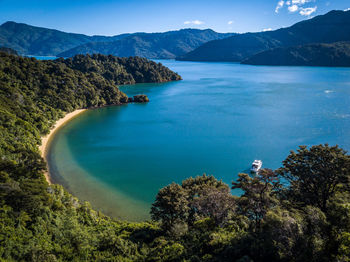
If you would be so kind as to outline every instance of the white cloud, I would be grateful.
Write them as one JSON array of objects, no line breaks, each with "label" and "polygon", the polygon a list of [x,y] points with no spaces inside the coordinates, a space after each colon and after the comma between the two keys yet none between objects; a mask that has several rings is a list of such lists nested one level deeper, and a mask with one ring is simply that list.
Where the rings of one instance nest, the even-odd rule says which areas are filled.
[{"label": "white cloud", "polygon": [[298,11],[299,7],[296,5],[292,5],[288,7],[289,12],[293,12],[291,13]]},{"label": "white cloud", "polygon": [[235,22],[231,20],[232,21],[228,21],[228,23],[226,24],[231,25]]},{"label": "white cloud", "polygon": [[292,4],[303,5],[306,3],[313,1],[311,0],[292,0]]},{"label": "white cloud", "polygon": [[310,15],[317,11],[317,6],[313,7],[304,7],[306,3],[315,2],[318,0],[279,0],[275,9],[275,13],[279,13],[280,9],[281,9],[285,6],[287,7],[289,12],[291,13],[295,13],[297,12],[301,15],[310,17]]},{"label": "white cloud", "polygon": [[350,8],[348,8],[344,10],[345,12],[350,11]]},{"label": "white cloud", "polygon": [[275,12],[278,13],[279,12],[279,8],[280,10],[284,5],[285,1],[284,3],[284,0],[280,0],[277,4],[276,9],[275,7]]},{"label": "white cloud", "polygon": [[313,7],[307,8],[300,8],[300,10],[299,14],[303,16],[310,16],[312,13],[316,12],[317,8],[317,6]]},{"label": "white cloud", "polygon": [[184,24],[187,25],[200,25],[204,24],[204,22],[199,20],[195,20],[191,21],[185,21]]},{"label": "white cloud", "polygon": [[272,31],[274,29],[270,28],[265,28],[267,29],[263,29],[263,32]]}]

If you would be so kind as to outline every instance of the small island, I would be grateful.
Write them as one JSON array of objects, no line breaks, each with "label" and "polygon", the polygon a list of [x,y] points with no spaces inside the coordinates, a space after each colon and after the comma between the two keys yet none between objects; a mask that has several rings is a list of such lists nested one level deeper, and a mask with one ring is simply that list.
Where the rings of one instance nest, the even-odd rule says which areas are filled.
[{"label": "small island", "polygon": [[132,97],[129,97],[128,100],[129,103],[135,102],[136,103],[145,103],[149,102],[149,98],[146,96],[148,95],[142,94],[138,95],[136,95]]}]

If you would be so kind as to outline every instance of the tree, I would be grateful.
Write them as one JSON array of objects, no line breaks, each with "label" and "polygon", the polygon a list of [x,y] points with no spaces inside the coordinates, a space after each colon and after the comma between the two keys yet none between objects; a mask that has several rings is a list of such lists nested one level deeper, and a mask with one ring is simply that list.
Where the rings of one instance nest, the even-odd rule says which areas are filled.
[{"label": "tree", "polygon": [[275,196],[277,190],[280,186],[279,180],[276,174],[272,170],[268,169],[262,169],[257,176],[252,177],[247,174],[239,174],[238,182],[232,182],[232,189],[236,189],[238,188],[244,191],[244,193],[238,200],[238,212],[246,216],[250,219],[254,221],[255,230],[260,228],[260,223],[263,218],[269,209],[277,203],[277,200]]},{"label": "tree", "polygon": [[152,219],[157,221],[161,221],[163,229],[167,231],[177,228],[177,230],[181,230],[181,227],[192,227],[195,221],[208,217],[214,219],[216,225],[222,225],[227,219],[234,209],[234,199],[230,192],[230,188],[226,184],[212,176],[208,176],[204,174],[204,175],[193,178],[189,178],[183,181],[181,185],[173,183],[160,190],[152,207],[151,211]]},{"label": "tree", "polygon": [[181,224],[188,220],[189,211],[188,194],[179,184],[173,183],[161,189],[157,194],[155,203],[152,204],[151,212],[151,216],[153,220],[157,221],[161,221],[162,229],[169,232],[175,224]]},{"label": "tree", "polygon": [[200,218],[204,218],[208,217],[213,219],[216,225],[224,225],[227,221],[232,213],[234,212],[235,208],[235,202],[234,198],[231,194],[230,190],[228,186],[222,187],[217,188],[213,187],[206,188],[199,197],[194,198],[192,205],[192,209],[196,209],[196,216]]},{"label": "tree", "polygon": [[210,175],[203,174],[202,176],[198,176],[194,178],[191,177],[183,181],[182,182],[182,186],[186,191],[187,189],[190,198],[192,199],[197,196],[201,195],[204,190],[210,187],[210,188],[214,188],[227,187],[227,185],[223,182],[221,180],[217,180],[214,176]]},{"label": "tree", "polygon": [[350,260],[350,232],[343,232],[340,236],[341,243],[340,247],[340,251],[337,258],[339,260],[337,261],[342,261],[349,262]]},{"label": "tree", "polygon": [[[205,199],[207,195],[211,193],[213,198],[214,194],[215,195],[214,191],[218,193],[221,188],[224,191],[229,189],[228,185],[221,181],[222,180],[217,180],[214,176],[210,175],[203,174],[202,176],[198,176],[194,178],[191,177],[183,181],[182,182],[182,187],[186,190],[188,194],[188,198],[190,206],[190,212],[188,220],[188,224],[192,226],[194,222],[203,216],[203,214],[199,214],[199,209],[198,204],[200,203],[205,205]],[[195,198],[197,202],[195,207],[194,202]],[[203,207],[202,211],[207,208]]]},{"label": "tree", "polygon": [[287,180],[288,184],[288,188],[285,192],[288,197],[303,206],[312,205],[320,208],[323,212],[327,212],[327,204],[329,199],[334,196],[338,189],[349,189],[350,169],[350,158],[347,152],[337,146],[330,146],[327,144],[323,145],[312,146],[309,150],[306,146],[300,146],[297,152],[291,151],[290,155],[283,162],[283,167],[277,171],[281,178]]}]

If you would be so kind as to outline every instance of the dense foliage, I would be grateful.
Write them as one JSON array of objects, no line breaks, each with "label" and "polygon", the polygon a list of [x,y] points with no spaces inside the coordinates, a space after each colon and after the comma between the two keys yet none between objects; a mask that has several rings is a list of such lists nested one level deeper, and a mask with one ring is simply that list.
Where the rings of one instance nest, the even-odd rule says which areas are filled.
[{"label": "dense foliage", "polygon": [[10,48],[6,47],[0,47],[0,52],[2,52],[14,55],[18,55],[17,51],[14,50]]},{"label": "dense foliage", "polygon": [[349,192],[350,180],[350,156],[343,150],[336,146],[320,145],[309,148],[302,146],[296,152],[292,151],[283,163],[282,167],[275,171],[267,169],[261,170],[257,175],[239,174],[239,178],[231,184],[234,189],[239,189],[243,192],[240,197],[232,196],[226,185],[212,176],[205,175],[183,181],[181,186],[174,183],[160,190],[153,205],[151,212],[153,219],[160,222],[161,229],[166,238],[178,247],[182,247],[176,259],[186,261],[333,261],[350,261],[349,253],[350,219],[350,196]]},{"label": "dense foliage", "polygon": [[111,81],[116,85],[142,83],[155,83],[171,81],[181,80],[180,76],[162,65],[162,64],[151,61],[144,58],[134,57],[123,58],[98,54],[90,56],[88,55],[77,55],[72,58],[65,59],[59,59],[56,61],[61,61],[69,67],[80,71],[84,73],[97,74],[102,75],[106,80]]},{"label": "dense foliage", "polygon": [[[153,81],[147,76],[155,74],[169,80],[164,74],[174,74],[160,66],[146,60],[137,58],[121,59],[108,56],[78,56],[69,60],[43,61],[0,53],[0,221],[0,260],[11,261],[293,261],[350,261],[350,157],[343,149],[326,145],[299,148],[296,152],[292,151],[279,170],[264,169],[257,175],[240,174],[238,179],[232,183],[232,188],[241,190],[242,196],[232,196],[229,186],[213,177],[205,175],[187,179],[180,184],[173,183],[160,190],[151,209],[152,222],[132,223],[114,220],[92,210],[88,203],[83,203],[66,192],[60,185],[48,185],[43,174],[46,166],[38,151],[41,135],[47,133],[54,122],[66,112],[79,108],[123,103],[127,97],[117,89],[116,83],[138,81]],[[136,78],[136,72],[140,72],[145,78]]]},{"label": "dense foliage", "polygon": [[[253,33],[249,33],[241,34],[220,40],[216,40],[205,43],[196,49],[184,55],[176,58],[180,60],[201,61],[231,61],[240,62],[254,55],[267,50],[279,47],[287,47],[303,45],[314,43],[331,43],[343,41],[350,41],[350,12],[342,11],[331,11],[331,12],[297,23],[292,26],[272,31]],[[269,61],[275,58],[270,56]]]}]

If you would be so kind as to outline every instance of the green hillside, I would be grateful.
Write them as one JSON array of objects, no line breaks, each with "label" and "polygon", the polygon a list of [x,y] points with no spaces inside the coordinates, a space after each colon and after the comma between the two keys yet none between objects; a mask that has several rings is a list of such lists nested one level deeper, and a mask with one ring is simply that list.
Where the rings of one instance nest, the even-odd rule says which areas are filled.
[{"label": "green hillside", "polygon": [[81,34],[67,33],[61,31],[28,25],[27,24],[12,22],[6,22],[0,26],[0,46],[11,48],[18,51],[21,54],[27,55],[48,56],[54,56],[59,53],[84,43],[103,41],[114,41],[127,35],[113,36],[115,37],[95,36],[89,36]]},{"label": "green hillside", "polygon": [[297,66],[316,66],[339,67],[350,67],[350,42],[335,42],[337,43],[325,44],[311,44],[293,47],[271,49],[257,54],[243,61],[242,64],[261,65],[274,65]]},{"label": "green hillside", "polygon": [[178,60],[193,61],[227,61],[240,62],[260,52],[279,47],[288,47],[316,43],[329,43],[343,41],[350,41],[350,12],[340,11],[331,11],[331,12],[297,23],[291,27],[283,28],[273,31],[241,34],[220,40],[211,41],[188,53],[182,56],[177,57]]}]

